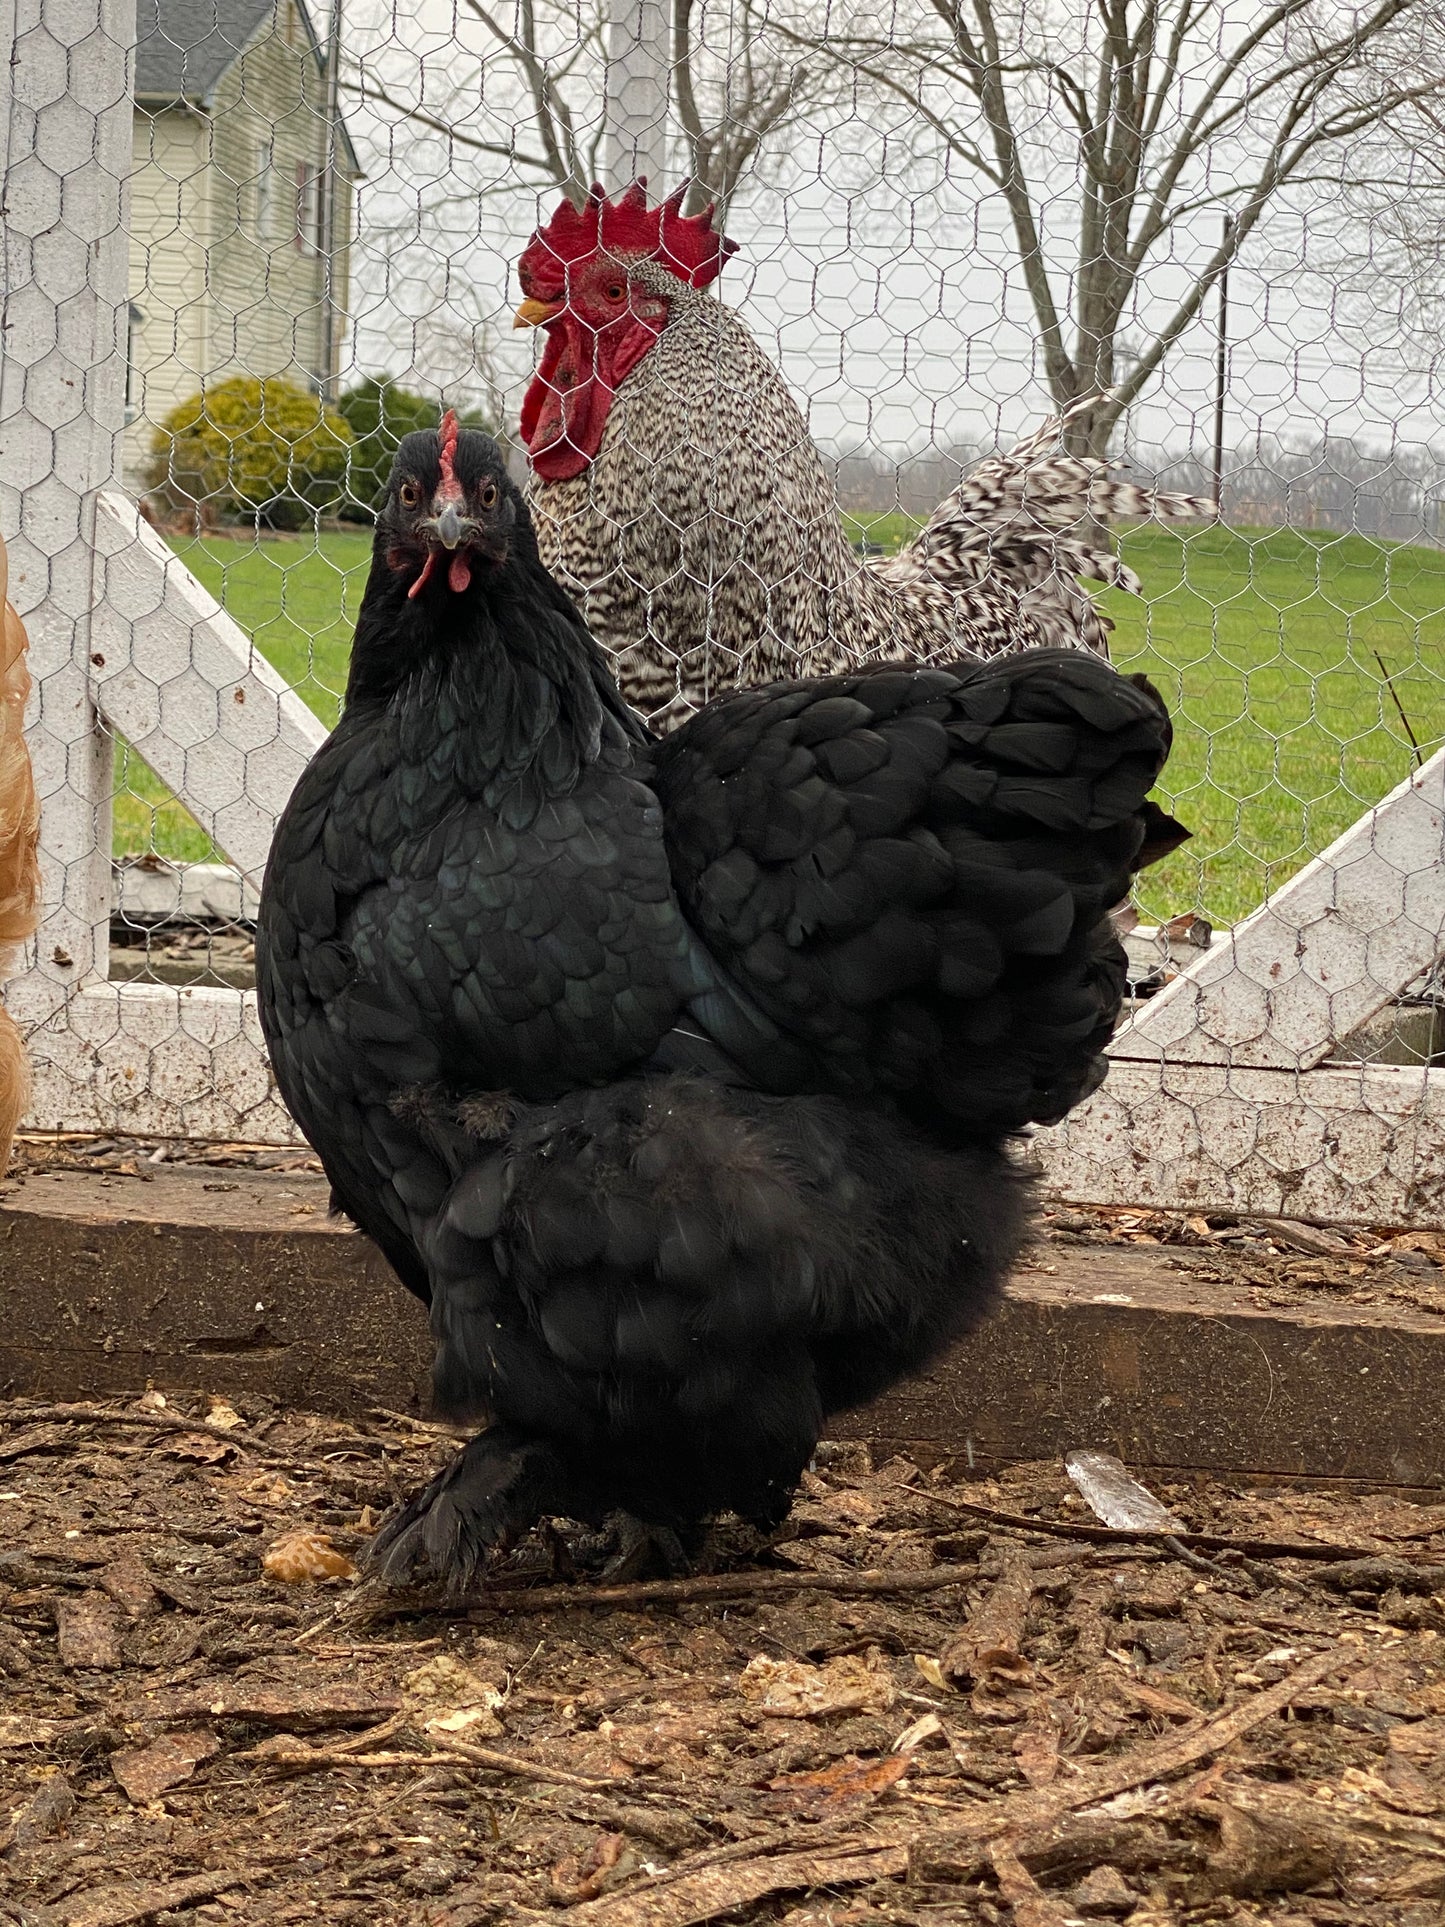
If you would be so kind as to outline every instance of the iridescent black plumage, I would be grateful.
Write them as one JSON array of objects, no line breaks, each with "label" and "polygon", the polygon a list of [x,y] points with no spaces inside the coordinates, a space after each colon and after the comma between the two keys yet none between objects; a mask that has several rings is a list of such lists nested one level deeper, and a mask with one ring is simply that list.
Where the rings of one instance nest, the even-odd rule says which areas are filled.
[{"label": "iridescent black plumage", "polygon": [[430,503],[439,478],[435,435],[403,443],[359,621],[346,714],[283,813],[267,875],[257,947],[263,1020],[282,1092],[324,1161],[338,1200],[432,1308],[438,1397],[447,1411],[494,1422],[384,1535],[389,1571],[435,1566],[456,1580],[544,1512],[594,1519],[615,1508],[681,1530],[729,1507],[764,1524],[781,1517],[827,1413],[877,1392],[983,1316],[1024,1234],[1025,1190],[1004,1148],[1009,1133],[1064,1112],[1095,1086],[1122,989],[1122,956],[1107,922],[1150,829],[1145,796],[1168,752],[1169,722],[1150,688],[1078,653],[1049,652],[927,671],[882,670],[731,695],[658,745],[623,705],[580,618],[539,564],[527,515],[490,442],[464,434],[456,461],[471,512],[460,564],[431,568],[427,515],[402,508],[403,487]]}]

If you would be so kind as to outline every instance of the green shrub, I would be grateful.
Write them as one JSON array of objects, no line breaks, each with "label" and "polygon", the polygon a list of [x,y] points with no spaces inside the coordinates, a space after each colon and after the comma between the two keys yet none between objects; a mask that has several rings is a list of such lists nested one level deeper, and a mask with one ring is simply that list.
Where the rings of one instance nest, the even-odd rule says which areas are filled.
[{"label": "green shrub", "polygon": [[[396,448],[403,437],[416,430],[437,427],[443,404],[385,380],[368,375],[338,398],[336,406],[355,438],[349,456],[345,501],[340,512],[345,520],[370,521],[384,493]],[[483,414],[476,410],[457,409],[461,424],[495,432]]]},{"label": "green shrub", "polygon": [[339,505],[353,433],[342,416],[306,388],[280,377],[235,377],[202,391],[174,408],[154,434],[146,485],[174,511],[195,513],[202,523],[236,517],[277,528],[297,528]]}]

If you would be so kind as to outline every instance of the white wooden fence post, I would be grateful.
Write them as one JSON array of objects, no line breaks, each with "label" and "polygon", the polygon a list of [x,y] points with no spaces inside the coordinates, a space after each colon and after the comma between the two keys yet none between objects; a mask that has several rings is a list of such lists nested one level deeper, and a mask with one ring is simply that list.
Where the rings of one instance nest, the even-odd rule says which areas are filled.
[{"label": "white wooden fence post", "polygon": [[0,0],[0,107],[6,106],[3,161],[4,316],[0,358],[0,527],[10,550],[10,592],[29,630],[35,693],[27,730],[42,805],[43,917],[28,969],[7,991],[7,1001],[28,1032],[36,1085],[31,1121],[49,1127],[277,1139],[295,1136],[270,1080],[251,992],[108,982],[114,735],[121,730],[256,886],[277,815],[325,728],[117,489],[126,377],[135,0]]},{"label": "white wooden fence post", "polygon": [[0,361],[0,527],[10,551],[10,592],[29,630],[35,693],[29,737],[42,804],[43,917],[27,993],[28,1019],[62,1008],[76,986],[104,979],[107,971],[113,743],[102,729],[90,687],[91,615],[96,596],[97,497],[115,473],[124,411],[134,0],[5,0],[11,47],[0,47],[10,91],[4,170],[5,309]]}]

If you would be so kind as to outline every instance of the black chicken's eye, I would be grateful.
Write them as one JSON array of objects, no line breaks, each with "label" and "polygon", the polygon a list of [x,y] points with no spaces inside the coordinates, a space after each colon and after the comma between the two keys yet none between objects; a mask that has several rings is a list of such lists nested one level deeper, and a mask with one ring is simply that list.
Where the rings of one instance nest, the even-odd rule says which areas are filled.
[{"label": "black chicken's eye", "polygon": [[415,483],[409,482],[403,484],[400,493],[400,500],[403,506],[409,509],[414,508],[418,505],[420,498],[420,492]]},{"label": "black chicken's eye", "polygon": [[489,481],[482,489],[480,497],[481,505],[484,509],[489,510],[496,506],[498,498],[498,490],[496,484]]}]

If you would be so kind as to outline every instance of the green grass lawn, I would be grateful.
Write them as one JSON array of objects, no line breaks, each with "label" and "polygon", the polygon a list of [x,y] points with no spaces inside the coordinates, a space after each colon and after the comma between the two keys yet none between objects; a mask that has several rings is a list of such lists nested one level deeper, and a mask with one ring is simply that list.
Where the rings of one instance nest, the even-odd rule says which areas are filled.
[{"label": "green grass lawn", "polygon": [[[1196,833],[1193,842],[1146,878],[1143,901],[1150,914],[1198,908],[1218,923],[1236,921],[1406,775],[1414,758],[1400,708],[1426,756],[1445,739],[1445,553],[1336,535],[1206,529],[1182,533],[1150,526],[1125,536],[1122,551],[1145,583],[1142,600],[1109,590],[1103,599],[1115,621],[1114,660],[1121,669],[1142,669],[1155,680],[1176,718],[1176,747],[1160,793]],[[326,722],[336,717],[352,627],[369,559],[370,535],[360,532],[300,539],[188,540],[175,545],[187,563]],[[195,858],[213,854],[203,835],[138,760],[120,749],[117,762],[116,852]],[[914,525],[900,515],[857,524],[873,540],[895,548]]]}]

